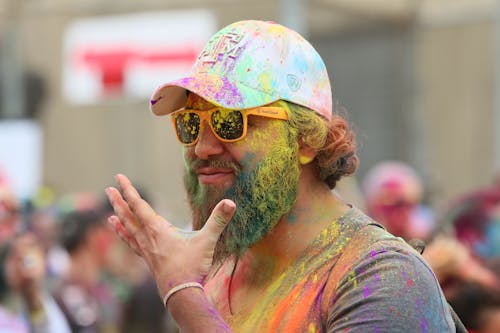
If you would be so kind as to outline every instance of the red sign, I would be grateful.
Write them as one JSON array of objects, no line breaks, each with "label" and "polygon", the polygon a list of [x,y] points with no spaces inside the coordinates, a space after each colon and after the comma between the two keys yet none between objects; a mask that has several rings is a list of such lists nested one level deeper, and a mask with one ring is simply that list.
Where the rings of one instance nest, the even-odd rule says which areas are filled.
[{"label": "red sign", "polygon": [[63,80],[63,87],[65,95],[70,102],[81,104],[97,103],[108,99],[119,98],[149,98],[156,87],[165,82],[187,74],[203,46],[216,29],[214,17],[207,11],[178,11],[162,13],[147,13],[131,15],[84,19],[75,22],[68,28],[65,40]]}]

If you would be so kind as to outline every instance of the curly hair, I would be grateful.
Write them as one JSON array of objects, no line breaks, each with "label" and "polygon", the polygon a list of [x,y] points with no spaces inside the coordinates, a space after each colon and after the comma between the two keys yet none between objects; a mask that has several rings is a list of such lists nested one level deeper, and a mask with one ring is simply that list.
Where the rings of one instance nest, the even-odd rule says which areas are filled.
[{"label": "curly hair", "polygon": [[297,132],[299,140],[304,144],[317,151],[315,160],[319,170],[320,178],[326,182],[331,189],[335,188],[337,181],[344,176],[348,176],[354,174],[359,164],[359,159],[356,153],[357,146],[355,134],[348,122],[344,111],[340,110],[332,115],[332,119],[329,121],[307,108],[290,102],[283,102],[289,112],[289,125]]}]

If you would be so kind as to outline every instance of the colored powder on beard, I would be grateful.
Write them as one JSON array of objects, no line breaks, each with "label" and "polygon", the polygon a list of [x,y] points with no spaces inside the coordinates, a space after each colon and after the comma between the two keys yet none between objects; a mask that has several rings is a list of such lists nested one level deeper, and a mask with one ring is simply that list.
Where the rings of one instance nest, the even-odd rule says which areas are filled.
[{"label": "colored powder on beard", "polygon": [[[286,129],[284,122],[276,120],[266,120],[266,126],[260,126],[259,130],[251,131],[247,137],[236,144],[250,151],[240,163],[243,167],[234,184],[225,193],[225,189],[199,184],[196,173],[187,168],[185,178],[185,182],[194,217],[202,225],[208,218],[213,208],[222,198],[229,198],[236,202],[237,209],[231,221],[224,231],[216,248],[216,259],[220,260],[231,254],[241,255],[247,248],[254,244],[271,230],[283,215],[290,211],[295,202],[298,184],[299,172],[296,137],[291,136]],[[263,157],[257,162],[260,152]],[[274,142],[270,147],[269,142]]]},{"label": "colored powder on beard", "polygon": [[[234,186],[227,193],[228,197],[237,199],[237,207],[243,208],[236,211],[234,218],[241,222],[238,229],[234,228],[228,228],[228,234],[227,245],[231,252],[240,254],[270,231],[283,215],[290,211],[295,202],[297,190],[299,173],[298,165],[295,161],[297,146],[291,145],[282,122],[271,120],[263,131],[254,131],[251,137],[245,140],[249,147],[260,147],[255,151],[262,151],[264,146],[269,146],[269,141],[274,139],[273,144],[264,157],[250,174],[242,186]],[[244,240],[240,239],[242,232],[249,237]]]}]

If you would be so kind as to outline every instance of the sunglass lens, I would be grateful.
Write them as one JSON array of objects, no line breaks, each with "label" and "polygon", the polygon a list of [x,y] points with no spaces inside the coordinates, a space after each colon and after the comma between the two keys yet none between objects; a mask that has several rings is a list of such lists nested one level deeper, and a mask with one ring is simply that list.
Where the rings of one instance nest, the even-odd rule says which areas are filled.
[{"label": "sunglass lens", "polygon": [[200,119],[198,115],[190,112],[185,112],[187,113],[182,113],[176,116],[175,121],[177,133],[179,138],[181,142],[185,144],[189,144],[195,141],[198,136],[200,129]]},{"label": "sunglass lens", "polygon": [[236,110],[216,110],[212,115],[212,119],[211,119],[213,128],[217,135],[223,139],[230,140],[241,138],[244,132],[244,125],[243,116],[241,112]]}]

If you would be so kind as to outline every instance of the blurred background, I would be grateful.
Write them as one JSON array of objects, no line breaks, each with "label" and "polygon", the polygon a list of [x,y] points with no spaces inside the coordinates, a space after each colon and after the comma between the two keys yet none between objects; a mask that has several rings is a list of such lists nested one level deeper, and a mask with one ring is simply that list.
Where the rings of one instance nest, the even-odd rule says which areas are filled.
[{"label": "blurred background", "polygon": [[500,112],[498,50],[500,43],[500,2],[493,0],[310,0],[250,1],[220,0],[122,1],[0,0],[0,160],[20,197],[31,197],[42,184],[51,188],[57,194],[78,191],[102,192],[105,187],[113,184],[113,174],[123,172],[147,189],[161,211],[174,220],[187,221],[188,210],[182,193],[180,147],[175,140],[167,118],[154,118],[148,110],[148,98],[157,85],[185,73],[208,37],[220,28],[234,21],[251,18],[275,21],[293,27],[308,38],[324,58],[332,80],[333,92],[337,104],[346,108],[359,135],[361,166],[357,177],[361,180],[372,165],[382,160],[395,159],[409,163],[417,169],[426,183],[426,201],[436,208],[452,197],[469,189],[491,182],[500,167]]}]

